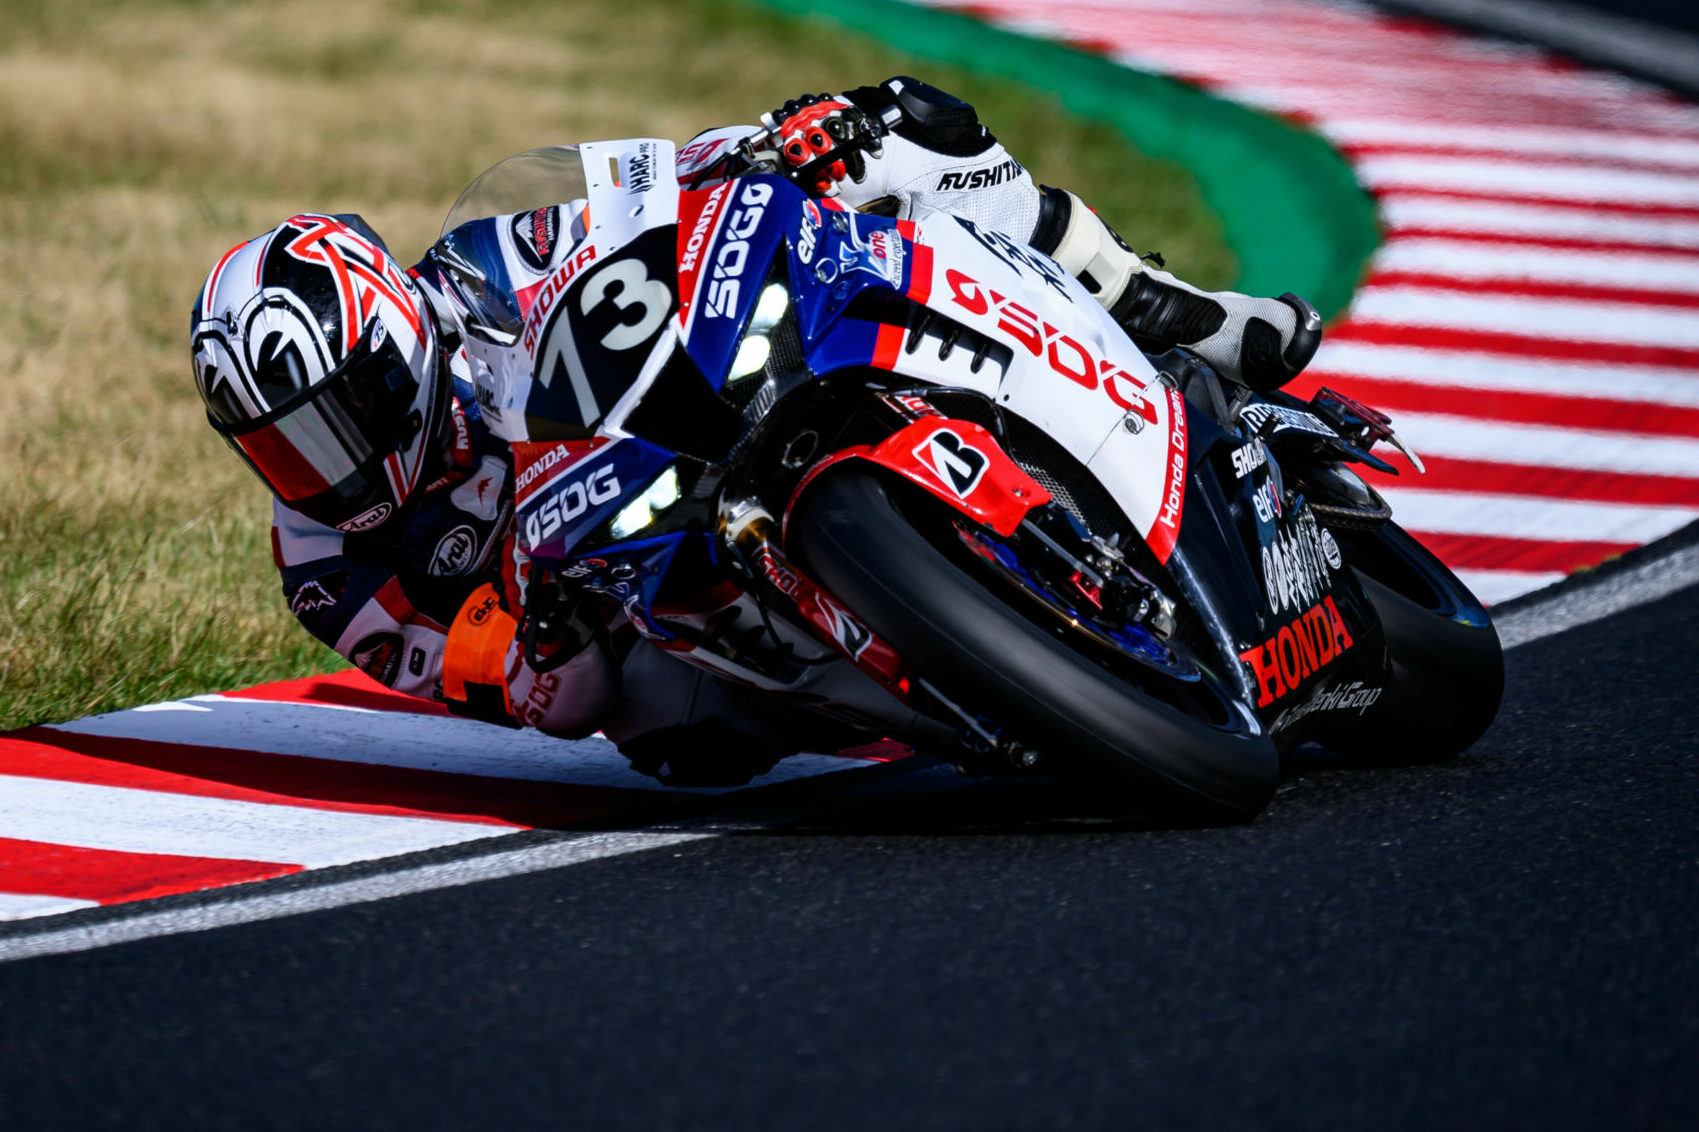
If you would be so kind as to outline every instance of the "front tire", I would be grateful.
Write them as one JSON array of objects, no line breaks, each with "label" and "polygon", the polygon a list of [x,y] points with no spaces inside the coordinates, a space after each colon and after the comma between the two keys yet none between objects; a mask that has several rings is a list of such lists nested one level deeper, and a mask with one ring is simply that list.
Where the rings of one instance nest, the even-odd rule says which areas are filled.
[{"label": "front tire", "polygon": [[1220,822],[1249,820],[1267,806],[1277,783],[1279,762],[1273,743],[1246,712],[1230,712],[1216,725],[1158,701],[1032,622],[936,547],[897,510],[879,479],[867,470],[845,469],[813,486],[792,517],[788,538],[794,553],[816,579],[898,650],[918,672],[967,709],[986,716],[1044,754],[1133,788],[1196,819]]}]

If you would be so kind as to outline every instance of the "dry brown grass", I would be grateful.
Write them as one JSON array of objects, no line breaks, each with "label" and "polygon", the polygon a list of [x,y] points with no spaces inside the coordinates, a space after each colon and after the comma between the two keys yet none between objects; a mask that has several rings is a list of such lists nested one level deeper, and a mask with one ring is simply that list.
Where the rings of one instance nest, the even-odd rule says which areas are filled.
[{"label": "dry brown grass", "polygon": [[[302,209],[363,212],[404,259],[422,253],[459,189],[479,170],[515,151],[562,140],[647,134],[683,139],[706,126],[744,120],[800,91],[838,89],[907,70],[966,94],[1040,179],[1070,185],[1206,285],[1229,280],[1233,265],[1183,173],[1141,162],[1106,130],[1074,122],[1034,92],[961,74],[736,3],[457,3],[393,0],[296,0],[269,4],[0,0],[0,728],[332,667],[338,660],[298,631],[283,608],[268,554],[266,495],[205,426],[186,363],[187,312],[206,269],[227,248]],[[830,36],[829,64],[795,48]]]}]

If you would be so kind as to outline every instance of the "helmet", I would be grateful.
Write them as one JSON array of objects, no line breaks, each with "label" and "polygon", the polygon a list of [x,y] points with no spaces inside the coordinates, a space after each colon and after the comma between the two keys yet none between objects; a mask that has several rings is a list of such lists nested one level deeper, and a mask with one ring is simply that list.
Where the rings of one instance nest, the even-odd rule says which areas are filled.
[{"label": "helmet", "polygon": [[191,350],[196,380],[211,425],[285,505],[316,521],[350,532],[374,529],[400,511],[422,479],[427,461],[444,449],[451,398],[448,371],[427,299],[360,217],[304,214],[228,251],[209,273],[193,313]]}]

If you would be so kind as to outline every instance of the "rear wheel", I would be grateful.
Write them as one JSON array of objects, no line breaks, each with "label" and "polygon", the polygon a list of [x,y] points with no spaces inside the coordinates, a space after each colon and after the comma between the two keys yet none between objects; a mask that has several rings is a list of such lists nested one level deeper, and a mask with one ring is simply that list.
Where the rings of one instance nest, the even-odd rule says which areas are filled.
[{"label": "rear wheel", "polygon": [[1387,523],[1372,532],[1337,532],[1347,561],[1353,567],[1384,628],[1391,673],[1381,697],[1350,730],[1322,740],[1337,752],[1363,762],[1398,764],[1439,761],[1459,754],[1482,736],[1495,718],[1503,695],[1504,672],[1499,638],[1484,607],[1442,562],[1395,523]]},{"label": "rear wheel", "polygon": [[789,527],[791,549],[815,578],[903,654],[919,673],[965,709],[1001,726],[1050,760],[1137,788],[1151,798],[1207,821],[1247,820],[1265,808],[1277,783],[1279,756],[1252,716],[1227,702],[1215,713],[1188,713],[1131,683],[1126,673],[1087,655],[1091,643],[1077,634],[1071,639],[1041,627],[1014,606],[1022,596],[998,593],[926,537],[893,502],[882,482],[869,470],[847,469],[822,479],[800,503]]}]

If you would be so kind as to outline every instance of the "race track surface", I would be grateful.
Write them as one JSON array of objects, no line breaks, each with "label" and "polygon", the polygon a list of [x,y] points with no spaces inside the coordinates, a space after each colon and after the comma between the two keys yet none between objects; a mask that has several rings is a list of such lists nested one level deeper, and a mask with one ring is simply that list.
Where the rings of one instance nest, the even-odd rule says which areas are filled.
[{"label": "race track surface", "polygon": [[788,827],[706,840],[525,877],[234,928],[0,965],[0,1122],[8,1129],[274,1127],[944,1127],[1685,1127],[1699,1101],[1699,962],[1691,938],[1699,907],[1699,759],[1687,642],[1699,634],[1699,588],[1676,596],[1510,652],[1506,710],[1486,739],[1455,763],[1428,768],[1303,770],[1255,824],[1227,830],[1155,831],[1079,792],[1033,784],[966,784],[942,771],[897,772],[851,801],[814,783],[815,809]]}]

